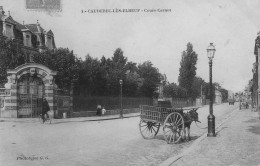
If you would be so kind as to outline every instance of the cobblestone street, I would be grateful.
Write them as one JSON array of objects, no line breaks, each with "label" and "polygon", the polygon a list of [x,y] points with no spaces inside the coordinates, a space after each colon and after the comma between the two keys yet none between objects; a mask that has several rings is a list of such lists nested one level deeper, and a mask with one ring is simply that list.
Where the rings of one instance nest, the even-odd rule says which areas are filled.
[{"label": "cobblestone street", "polygon": [[[96,165],[100,166],[107,165],[158,165],[170,157],[178,154],[187,148],[200,136],[208,130],[206,129],[201,129],[192,123],[191,130],[192,141],[173,145],[168,145],[164,140],[161,128],[155,139],[149,140],[143,139],[139,132],[138,126],[140,117],[131,117],[133,118],[117,119],[102,121],[86,121],[86,118],[66,119],[54,119],[52,124],[41,124],[35,119],[30,119],[15,121],[17,122],[5,121],[1,122],[0,131],[0,157],[0,165],[53,165],[57,166],[72,165]],[[225,104],[214,106],[214,114],[216,117],[216,125],[222,122],[230,113],[238,108],[238,105],[232,106]],[[208,106],[204,106],[198,110],[199,118],[202,123],[197,125],[203,128],[207,126]]]},{"label": "cobblestone street", "polygon": [[212,165],[225,166],[229,165],[242,166],[260,166],[260,129],[259,116],[257,112],[253,112],[249,109],[244,110],[237,110],[235,114],[218,129],[216,137],[205,137],[198,145],[194,147],[192,151],[178,160],[177,160],[170,166],[191,166]]}]

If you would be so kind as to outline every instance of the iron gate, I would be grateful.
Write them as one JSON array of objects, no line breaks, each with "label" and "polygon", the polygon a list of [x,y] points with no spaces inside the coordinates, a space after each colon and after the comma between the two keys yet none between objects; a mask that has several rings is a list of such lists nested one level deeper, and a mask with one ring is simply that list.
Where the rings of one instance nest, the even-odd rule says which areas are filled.
[{"label": "iron gate", "polygon": [[33,117],[38,117],[42,112],[42,105],[43,99],[42,97],[38,97],[38,95],[30,94],[19,94],[19,104],[18,117],[28,117],[26,118]]},{"label": "iron gate", "polygon": [[45,86],[36,84],[32,85],[32,84],[30,85],[19,85],[18,90],[18,117],[22,118],[26,117],[27,118],[31,118],[38,117],[42,112],[42,108],[44,87]]}]

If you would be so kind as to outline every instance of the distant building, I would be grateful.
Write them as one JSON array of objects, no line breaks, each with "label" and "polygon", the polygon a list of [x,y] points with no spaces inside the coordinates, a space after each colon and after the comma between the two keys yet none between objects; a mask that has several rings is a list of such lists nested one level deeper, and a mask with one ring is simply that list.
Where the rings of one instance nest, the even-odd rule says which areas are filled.
[{"label": "distant building", "polygon": [[260,33],[259,31],[255,40],[255,45],[254,49],[255,61],[253,64],[253,68],[252,70],[253,76],[251,85],[250,89],[251,93],[252,104],[252,108],[255,108],[259,113],[260,115],[259,103],[260,98],[259,93],[260,82],[259,79],[260,78],[259,75],[260,72],[259,71],[260,69],[258,63],[259,65],[260,48]]},{"label": "distant building", "polygon": [[234,93],[233,92],[229,90],[228,93],[228,99],[234,99],[235,97],[234,98]]},{"label": "distant building", "polygon": [[158,88],[158,95],[159,93],[158,99],[159,101],[163,101],[165,96],[163,94],[163,89],[165,85],[169,85],[169,83],[167,79],[166,74],[162,74],[161,76],[161,80],[160,85],[159,83],[157,90]]},{"label": "distant building", "polygon": [[215,92],[215,103],[217,104],[221,104],[222,102],[222,95],[220,91],[216,89]]},{"label": "distant building", "polygon": [[4,9],[3,11],[3,6],[0,6],[0,38],[13,40],[23,45],[23,49],[25,49],[29,51],[29,52],[33,54],[34,53],[40,52],[46,49],[52,49],[56,48],[55,44],[54,35],[52,31],[51,30],[45,31],[40,25],[38,21],[38,19],[36,24],[22,24],[14,20],[8,11],[8,15],[6,15]]}]

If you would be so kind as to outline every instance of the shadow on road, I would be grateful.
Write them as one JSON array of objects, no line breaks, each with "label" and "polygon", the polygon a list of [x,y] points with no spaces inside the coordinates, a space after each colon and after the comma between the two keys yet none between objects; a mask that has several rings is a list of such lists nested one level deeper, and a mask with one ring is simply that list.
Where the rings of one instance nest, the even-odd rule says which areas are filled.
[{"label": "shadow on road", "polygon": [[216,136],[217,135],[223,130],[229,127],[222,127],[221,129],[216,132]]},{"label": "shadow on road", "polygon": [[257,126],[248,126],[251,128],[247,129],[247,130],[255,134],[260,135],[260,126],[259,125]]},{"label": "shadow on road", "polygon": [[255,118],[253,119],[251,119],[243,122],[247,123],[258,123],[259,121],[259,120]]},{"label": "shadow on road", "polygon": [[[182,140],[177,144],[180,144],[187,143],[187,142],[196,140],[196,139],[200,137],[198,136],[190,136],[191,138],[191,140]],[[162,135],[158,135],[153,139],[164,140],[165,140],[163,135],[161,134]]]}]

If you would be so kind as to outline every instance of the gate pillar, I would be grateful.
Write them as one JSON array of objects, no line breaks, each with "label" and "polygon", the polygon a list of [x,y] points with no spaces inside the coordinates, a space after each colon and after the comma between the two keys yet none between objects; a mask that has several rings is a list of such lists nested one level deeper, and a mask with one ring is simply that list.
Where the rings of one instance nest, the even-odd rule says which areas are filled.
[{"label": "gate pillar", "polygon": [[53,116],[54,118],[55,114],[55,110],[57,110],[57,105],[55,101],[54,94],[54,90],[55,86],[56,85],[47,83],[46,85],[45,83],[45,92],[44,96],[46,99],[49,105],[51,113]]},{"label": "gate pillar", "polygon": [[17,91],[17,78],[15,74],[12,74],[7,77],[8,81],[5,85],[5,87],[9,92],[10,90],[10,94],[5,97],[4,104],[4,109],[1,113],[1,117],[17,118],[18,116],[18,111],[17,113],[18,108]]}]

